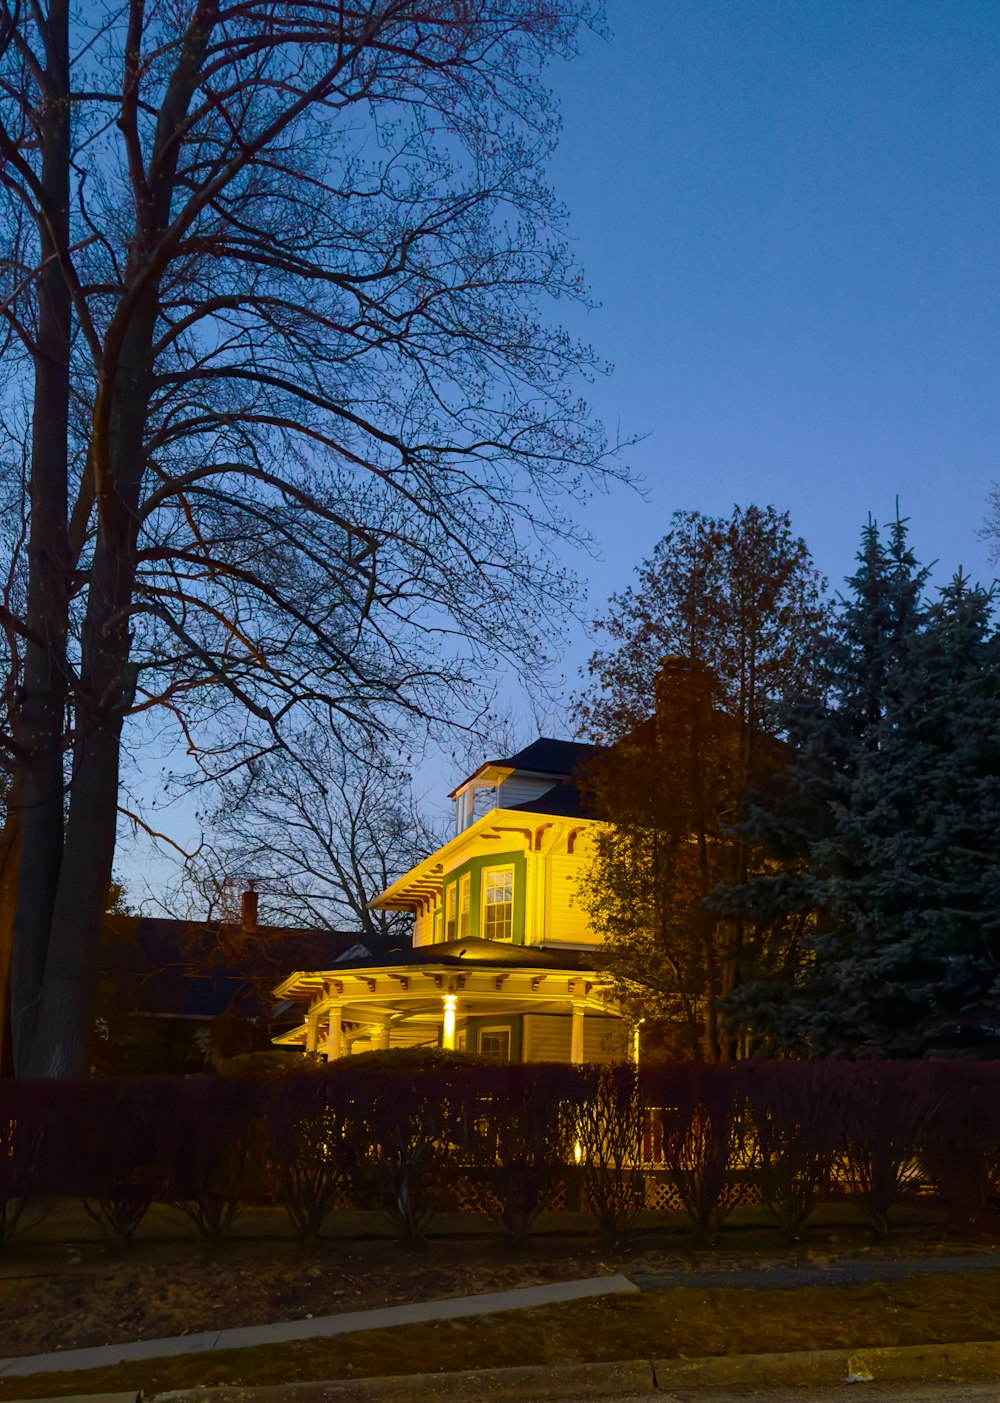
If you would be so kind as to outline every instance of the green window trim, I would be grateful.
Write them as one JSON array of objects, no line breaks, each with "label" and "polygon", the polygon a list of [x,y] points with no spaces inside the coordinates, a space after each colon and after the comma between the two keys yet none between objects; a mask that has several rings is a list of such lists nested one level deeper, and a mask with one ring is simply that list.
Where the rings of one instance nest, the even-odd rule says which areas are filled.
[{"label": "green window trim", "polygon": [[[447,935],[448,922],[445,923],[445,940],[469,938],[484,938],[483,921],[485,873],[487,869],[513,869],[512,933],[510,942],[503,940],[503,944],[523,945],[525,940],[526,882],[527,864],[523,851],[484,854],[468,860],[449,873],[445,883],[443,897],[446,912],[455,911],[455,935]],[[470,878],[469,934],[458,936],[460,907],[459,886],[466,875]]]}]

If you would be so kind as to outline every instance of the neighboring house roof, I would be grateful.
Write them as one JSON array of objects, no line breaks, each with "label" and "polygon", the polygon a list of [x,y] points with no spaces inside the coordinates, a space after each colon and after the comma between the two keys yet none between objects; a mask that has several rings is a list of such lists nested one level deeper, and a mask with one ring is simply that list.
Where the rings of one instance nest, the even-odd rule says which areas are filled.
[{"label": "neighboring house roof", "polygon": [[119,1011],[150,1016],[208,1020],[225,1016],[247,1018],[268,1017],[273,1006],[272,989],[290,968],[329,967],[347,952],[355,954],[359,947],[358,933],[260,925],[248,931],[236,923],[190,922],[156,917],[114,917],[109,920],[102,961],[102,975],[111,1005]]}]

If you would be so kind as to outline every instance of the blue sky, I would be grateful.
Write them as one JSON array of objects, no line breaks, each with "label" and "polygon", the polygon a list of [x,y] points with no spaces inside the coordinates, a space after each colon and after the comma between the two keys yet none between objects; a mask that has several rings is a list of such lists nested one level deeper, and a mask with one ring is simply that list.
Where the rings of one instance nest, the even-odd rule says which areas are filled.
[{"label": "blue sky", "polygon": [[[551,180],[569,209],[572,243],[600,307],[571,322],[616,369],[591,398],[613,433],[645,436],[630,458],[647,485],[646,499],[622,491],[596,501],[585,517],[601,554],[574,562],[588,581],[591,617],[651,551],[678,507],[720,514],[751,502],[785,507],[834,586],[849,572],[864,519],[891,517],[897,495],[921,560],[939,559],[941,577],[961,563],[975,578],[992,579],[988,546],[977,537],[1000,461],[1000,6],[966,0],[825,0],[609,0],[610,41],[585,35],[580,58],[549,75],[562,100],[564,129]],[[419,779],[431,804],[451,787],[447,762],[429,760]],[[564,668],[569,692],[590,646],[580,626],[571,633]],[[188,841],[186,805],[174,810],[168,829]],[[557,706],[542,721],[551,734],[565,728],[566,712]],[[533,726],[521,704],[524,739]]]},{"label": "blue sky", "polygon": [[[977,538],[991,484],[1000,474],[1000,18],[996,4],[729,0],[611,0],[611,41],[585,36],[580,59],[553,72],[565,123],[552,181],[570,210],[572,241],[600,308],[574,324],[616,368],[591,398],[611,429],[647,436],[630,457],[646,481],[647,500],[617,494],[587,514],[602,558],[583,562],[594,613],[651,550],[677,507],[726,514],[735,502],[770,502],[787,509],[833,584],[849,571],[863,520],[891,516],[897,494],[918,554],[948,575],[960,562],[978,579],[992,578],[988,546]],[[578,632],[566,658],[571,677],[588,648]]]}]

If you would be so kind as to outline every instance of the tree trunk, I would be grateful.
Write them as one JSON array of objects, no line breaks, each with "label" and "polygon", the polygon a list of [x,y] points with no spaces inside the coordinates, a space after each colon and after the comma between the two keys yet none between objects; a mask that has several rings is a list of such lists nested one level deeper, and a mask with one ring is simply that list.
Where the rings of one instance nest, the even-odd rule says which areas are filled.
[{"label": "tree trunk", "polygon": [[101,395],[108,395],[106,460],[97,465],[99,520],[82,641],[82,660],[76,708],[76,736],[68,817],[34,1049],[29,1075],[62,1078],[86,1076],[89,1069],[99,954],[99,931],[111,883],[117,823],[121,733],[124,715],[133,700],[134,681],[129,662],[131,643],[130,621],[136,574],[137,509],[144,467],[143,443],[150,384],[151,343],[156,317],[155,292],[149,291],[132,313],[112,382],[100,388],[95,419],[102,413]]},{"label": "tree trunk", "polygon": [[70,148],[68,0],[51,0],[46,28],[46,66],[39,112],[42,211],[38,219],[41,270],[38,276],[38,323],[35,358],[26,624],[30,635],[25,648],[21,695],[12,715],[15,753],[14,809],[21,832],[10,978],[11,1022],[15,1068],[22,1073],[37,1031],[38,1004],[45,971],[52,914],[62,855],[64,730],[67,696],[66,646],[70,569],[67,533],[69,374],[71,300],[58,255],[68,244]]},{"label": "tree trunk", "polygon": [[0,1077],[12,1075],[13,1069],[13,1046],[10,1013],[10,992],[9,979],[13,942],[16,881],[20,847],[20,814],[13,786],[8,799],[2,832],[0,832]]}]

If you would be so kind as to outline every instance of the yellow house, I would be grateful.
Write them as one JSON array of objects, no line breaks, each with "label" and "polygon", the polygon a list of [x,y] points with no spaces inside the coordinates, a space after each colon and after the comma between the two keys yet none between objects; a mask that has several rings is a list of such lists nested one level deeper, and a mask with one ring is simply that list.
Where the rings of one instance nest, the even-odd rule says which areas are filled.
[{"label": "yellow house", "polygon": [[275,1041],[326,1053],[331,1060],[356,1051],[415,1045],[439,1046],[514,1061],[614,1062],[627,1059],[633,1041],[593,956],[600,942],[574,898],[578,876],[590,859],[599,826],[586,812],[572,776],[597,750],[593,746],[542,737],[513,756],[483,764],[450,794],[455,806],[455,836],[376,897],[371,907],[414,912],[413,948],[383,956],[341,961],[332,969],[294,973],[276,989],[278,997],[304,1005],[305,1022]]}]

